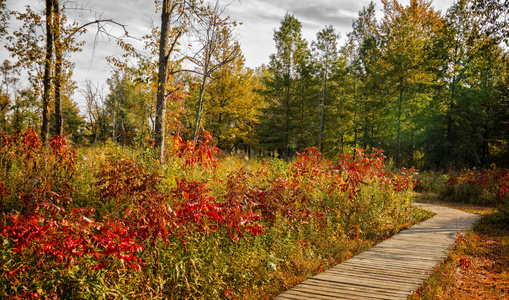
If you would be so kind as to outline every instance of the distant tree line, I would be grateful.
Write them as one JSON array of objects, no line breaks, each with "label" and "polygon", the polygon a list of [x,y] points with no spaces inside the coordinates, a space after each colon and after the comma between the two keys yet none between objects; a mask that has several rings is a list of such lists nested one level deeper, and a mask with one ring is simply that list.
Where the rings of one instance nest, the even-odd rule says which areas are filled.
[{"label": "distant tree line", "polygon": [[[12,133],[32,125],[40,129],[44,122],[45,92],[54,99],[47,106],[51,112],[49,132],[56,134],[61,130],[77,143],[91,144],[109,141],[126,146],[149,145],[159,150],[158,157],[163,160],[168,137],[174,134],[196,142],[202,128],[212,133],[218,146],[225,151],[274,156],[289,159],[307,147],[313,146],[329,157],[359,149],[383,149],[395,166],[416,166],[422,168],[455,168],[509,164],[509,131],[508,20],[509,2],[497,0],[459,0],[443,15],[434,9],[429,0],[412,0],[405,6],[396,1],[383,0],[383,17],[377,21],[373,2],[361,10],[343,47],[339,46],[340,37],[330,25],[316,34],[316,40],[309,43],[302,37],[302,25],[294,15],[287,13],[273,34],[277,52],[271,55],[269,64],[253,70],[245,66],[245,61],[235,37],[236,23],[229,19],[223,6],[191,0],[163,0],[159,4],[162,26],[156,27],[144,37],[145,51],[136,50],[124,37],[117,42],[126,51],[123,57],[109,57],[113,72],[105,86],[89,81],[78,88],[71,80],[72,63],[57,64],[59,46],[67,58],[83,44],[60,36],[77,36],[80,25],[52,16],[53,38],[67,42],[53,43],[52,63],[47,66],[47,34],[33,40],[20,33],[7,37],[7,47],[18,61],[14,64],[5,61],[2,67],[1,130]],[[30,21],[24,31],[42,32],[44,18],[28,11],[10,14]],[[86,99],[86,112],[82,116],[71,98],[76,89]],[[31,86],[19,89],[18,75],[21,67],[28,71]],[[0,37],[4,41],[9,18],[3,17],[0,23]],[[46,65],[54,87],[44,89]],[[29,52],[22,41],[30,41],[36,50]],[[65,7],[58,8],[53,4],[53,13],[65,14]],[[188,44],[186,38],[193,37],[196,43]],[[64,121],[62,126],[57,121],[60,114]],[[62,109],[55,113],[60,100]],[[2,17],[6,15],[2,0]]]},{"label": "distant tree line", "polygon": [[487,13],[486,6],[464,0],[456,2],[443,16],[431,7],[431,1],[415,0],[405,7],[396,1],[383,1],[383,18],[379,21],[375,19],[375,4],[364,7],[347,38],[347,43],[341,50],[336,47],[338,37],[330,26],[317,33],[317,38],[309,48],[301,33],[301,24],[293,15],[287,14],[274,35],[277,51],[271,58],[264,81],[263,93],[266,105],[263,111],[260,129],[260,146],[268,150],[275,150],[286,157],[310,145],[319,147],[323,153],[332,156],[350,149],[384,149],[386,155],[397,165],[449,168],[453,167],[486,166],[494,162],[507,165],[508,161],[509,95],[507,43],[507,23],[497,31],[501,17],[490,23],[484,14],[507,11],[508,3],[490,7],[495,10]]}]

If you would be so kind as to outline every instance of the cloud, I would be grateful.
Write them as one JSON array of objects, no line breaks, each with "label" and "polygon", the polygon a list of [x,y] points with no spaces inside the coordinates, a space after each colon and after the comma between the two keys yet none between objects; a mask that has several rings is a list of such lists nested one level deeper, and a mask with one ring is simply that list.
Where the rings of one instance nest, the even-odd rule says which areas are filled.
[{"label": "cloud", "polygon": [[244,23],[245,24],[254,24],[264,26],[262,25],[270,24],[279,23],[282,18],[285,12],[285,10],[276,6],[271,3],[267,3],[259,0],[260,1],[241,1],[239,4],[235,3],[230,6],[227,12],[232,18]]},{"label": "cloud", "polygon": [[275,48],[273,38],[273,32],[279,28],[282,20],[287,12],[294,14],[297,19],[302,23],[302,30],[303,36],[309,43],[316,38],[316,33],[321,30],[327,25],[333,25],[337,32],[345,36],[346,32],[350,31],[352,22],[357,16],[363,4],[367,5],[370,1],[362,0],[358,1],[302,0],[244,0],[239,3],[235,2],[230,5],[228,12],[232,18],[243,23],[239,30],[241,35],[241,43],[246,59],[247,65],[253,67],[268,62],[270,54],[275,53]]},{"label": "cloud", "polygon": [[[292,13],[301,21],[303,36],[309,43],[316,38],[316,33],[321,30],[327,25],[333,25],[338,33],[345,37],[351,30],[352,21],[357,18],[359,11],[370,3],[371,0],[221,0],[223,4],[230,3],[227,13],[232,19],[243,23],[238,29],[240,35],[239,39],[246,58],[246,64],[251,67],[259,66],[263,63],[268,63],[270,54],[275,52],[273,37],[274,30],[278,29],[282,20],[287,12]],[[127,0],[120,1],[112,0],[88,0],[84,10],[74,12],[68,7],[70,19],[75,18],[82,23],[100,17],[104,19],[112,19],[119,23],[127,25],[127,29],[131,35],[138,37],[150,33],[150,23],[159,24],[160,20],[153,1]],[[94,28],[90,28],[89,33],[85,38],[87,42],[82,53],[73,54],[71,58],[76,64],[74,79],[78,81],[78,86],[87,78],[103,84],[110,75],[110,68],[105,59],[108,56],[119,56],[123,53],[114,40],[101,39],[94,47],[93,43],[95,34]],[[21,0],[19,1],[6,1],[9,9],[23,10],[25,5],[29,4],[41,11],[45,4],[39,0]],[[444,10],[451,5],[453,0],[436,1],[434,6]],[[117,27],[108,27],[111,33],[115,35],[122,35],[122,30]],[[374,1],[379,14],[382,7],[381,0]],[[410,0],[401,0],[402,4],[407,4]],[[0,50],[0,56],[8,57],[4,53]],[[80,96],[76,94],[78,101]]]}]

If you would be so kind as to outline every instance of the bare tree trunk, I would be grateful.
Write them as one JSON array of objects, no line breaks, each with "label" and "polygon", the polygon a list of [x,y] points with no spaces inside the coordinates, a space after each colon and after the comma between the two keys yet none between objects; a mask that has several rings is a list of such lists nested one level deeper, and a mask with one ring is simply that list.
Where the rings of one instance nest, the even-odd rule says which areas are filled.
[{"label": "bare tree trunk", "polygon": [[117,134],[116,130],[117,126],[117,96],[116,94],[113,98],[113,119],[112,138],[112,142],[115,143],[116,141]]},{"label": "bare tree trunk", "polygon": [[[446,139],[449,143],[449,145],[453,145],[454,143],[452,139],[452,128],[453,118],[452,114],[453,114],[455,95],[456,75],[454,75],[453,78],[452,83],[450,100],[449,105],[449,110],[447,114],[447,124]],[[451,157],[452,147],[448,146],[445,150],[446,159],[450,159]]]},{"label": "bare tree trunk", "polygon": [[[231,41],[231,31],[226,25],[225,20],[221,20],[221,15],[224,11],[217,0],[214,7],[209,7],[210,11],[203,20],[205,28],[204,32],[199,35],[199,39],[203,47],[203,53],[201,61],[196,61],[201,68],[202,75],[202,81],[200,89],[199,100],[194,127],[193,138],[194,143],[197,142],[201,121],[203,115],[204,95],[208,84],[207,81],[209,77],[211,82],[216,79],[213,76],[214,71],[231,62],[238,56],[238,49],[236,45],[228,46]],[[221,53],[226,56],[221,58],[217,62],[213,60],[214,55]]]},{"label": "bare tree trunk", "polygon": [[341,152],[343,155],[344,151],[344,135],[342,132],[341,137]]},{"label": "bare tree trunk", "polygon": [[157,88],[156,118],[155,123],[155,143],[154,145],[158,152],[158,157],[161,162],[164,163],[165,143],[165,125],[164,127],[166,111],[165,113],[167,90],[167,83],[169,63],[169,59],[168,55],[169,49],[169,44],[170,22],[169,0],[163,0],[161,19],[161,32],[159,48],[159,69],[158,76],[159,80]]},{"label": "bare tree trunk", "polygon": [[207,77],[203,76],[202,84],[200,88],[199,100],[194,127],[193,137],[193,141],[195,144],[197,143],[199,128],[201,122],[201,118],[203,113],[203,99],[206,85],[206,81]]},{"label": "bare tree trunk", "polygon": [[62,101],[61,97],[62,75],[62,43],[60,35],[60,19],[59,0],[53,0],[54,30],[54,40],[56,60],[55,63],[55,75],[54,79],[55,91],[55,118],[56,134],[61,136],[64,134],[63,129],[63,122]]},{"label": "bare tree trunk", "polygon": [[394,164],[395,167],[399,167],[400,159],[400,146],[401,140],[400,142],[401,128],[401,119],[402,111],[403,91],[403,78],[401,78],[399,87],[400,87],[399,95],[398,100],[398,114],[397,123],[396,144],[396,150]]},{"label": "bare tree trunk", "polygon": [[322,96],[320,105],[319,120],[318,144],[318,148],[321,153],[322,151],[322,144],[324,128],[324,116],[326,101],[327,83],[327,79],[325,74],[324,76],[324,80],[322,92]]},{"label": "bare tree trunk", "polygon": [[53,55],[53,43],[52,22],[53,0],[46,0],[46,53],[44,63],[43,93],[42,104],[42,115],[41,138],[43,144],[47,144],[49,133],[49,106],[51,94],[51,66]]},{"label": "bare tree trunk", "polygon": [[353,154],[353,158],[355,159],[357,152],[357,127],[355,127],[354,132],[354,143]]},{"label": "bare tree trunk", "polygon": [[122,147],[125,148],[126,144],[126,133],[125,135],[126,131],[123,117],[122,120],[121,124],[123,133],[122,138]]},{"label": "bare tree trunk", "polygon": [[285,161],[289,161],[289,143],[290,117],[290,96],[291,98],[290,91],[290,86],[291,82],[286,86],[285,103],[285,142],[284,157]]}]

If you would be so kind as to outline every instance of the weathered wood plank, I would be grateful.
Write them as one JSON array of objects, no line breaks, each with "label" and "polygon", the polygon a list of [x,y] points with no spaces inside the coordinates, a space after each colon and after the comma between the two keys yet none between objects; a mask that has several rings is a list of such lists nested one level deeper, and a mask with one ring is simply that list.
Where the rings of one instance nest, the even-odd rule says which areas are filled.
[{"label": "weathered wood plank", "polygon": [[405,268],[386,268],[378,266],[372,266],[363,265],[365,266],[353,265],[341,265],[341,268],[334,268],[334,270],[331,269],[330,271],[343,272],[351,272],[364,274],[369,273],[382,276],[414,276],[425,277],[429,275],[429,271],[425,270],[408,270]]},{"label": "weathered wood plank", "polygon": [[325,279],[329,281],[353,284],[360,286],[385,288],[386,289],[390,289],[396,285],[401,289],[408,290],[412,290],[416,283],[393,282],[389,280],[380,280],[372,278],[365,278],[356,276],[348,275],[350,276],[345,275],[341,276],[336,274],[325,273],[325,272],[314,277],[320,279]]},{"label": "weathered wood plank", "polygon": [[392,297],[396,298],[406,294],[404,292],[394,293],[391,291],[380,288],[372,288],[360,286],[356,286],[348,284],[343,284],[336,282],[331,282],[323,280],[311,279],[298,285],[302,285],[317,286],[327,288],[329,288],[333,290],[337,290],[343,292],[357,295],[361,295],[365,294],[369,296],[389,298]]},{"label": "weathered wood plank", "polygon": [[385,299],[389,300],[404,299],[417,289],[431,273],[432,268],[445,259],[448,252],[454,244],[456,235],[468,227],[472,227],[478,216],[449,208],[426,204],[418,204],[422,207],[431,210],[437,215],[402,232],[372,248],[336,266],[301,283],[292,289],[275,298],[279,300],[340,299],[354,300],[363,299]]},{"label": "weathered wood plank", "polygon": [[381,295],[377,293],[368,292],[360,290],[352,290],[342,289],[332,286],[322,286],[314,284],[309,284],[305,282],[298,285],[293,290],[314,295],[319,294],[317,295],[328,296],[326,297],[332,296],[336,298],[353,299],[359,299],[360,296],[363,299],[397,299],[397,297],[385,294]]},{"label": "weathered wood plank", "polygon": [[369,292],[372,294],[376,294],[399,295],[406,295],[406,292],[400,291],[394,291],[393,289],[380,286],[376,286],[358,285],[354,283],[349,281],[344,283],[336,280],[330,280],[326,278],[319,278],[313,277],[300,284],[306,284],[325,285],[332,286],[346,290],[355,291],[364,291]]},{"label": "weathered wood plank", "polygon": [[410,274],[402,275],[404,274],[394,275],[382,274],[371,272],[360,272],[341,270],[343,271],[331,271],[326,274],[340,275],[344,275],[350,277],[350,278],[355,277],[370,279],[390,282],[391,283],[399,283],[404,284],[410,281],[422,281],[423,277],[422,275]]}]

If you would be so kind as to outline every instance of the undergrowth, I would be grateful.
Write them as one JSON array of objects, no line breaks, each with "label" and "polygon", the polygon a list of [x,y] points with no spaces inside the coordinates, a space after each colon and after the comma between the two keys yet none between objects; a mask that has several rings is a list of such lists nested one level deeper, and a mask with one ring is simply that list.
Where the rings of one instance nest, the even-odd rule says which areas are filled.
[{"label": "undergrowth", "polygon": [[33,130],[10,137],[2,136],[0,140],[0,233],[2,237],[1,254],[0,297],[14,299],[111,299],[115,298],[168,299],[269,299],[297,283],[366,249],[383,239],[429,215],[411,206],[412,188],[416,181],[416,171],[404,169],[394,173],[386,171],[382,152],[366,153],[359,150],[354,158],[345,154],[336,162],[325,160],[315,148],[309,148],[289,164],[276,159],[242,160],[231,157],[219,158],[219,150],[210,144],[211,136],[206,131],[196,146],[175,136],[170,142],[165,165],[160,165],[154,158],[151,148],[123,149],[113,145],[75,150],[61,137],[54,138],[48,147],[42,145]]}]

